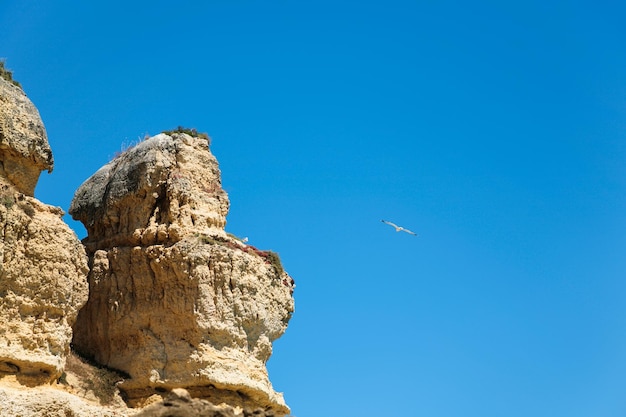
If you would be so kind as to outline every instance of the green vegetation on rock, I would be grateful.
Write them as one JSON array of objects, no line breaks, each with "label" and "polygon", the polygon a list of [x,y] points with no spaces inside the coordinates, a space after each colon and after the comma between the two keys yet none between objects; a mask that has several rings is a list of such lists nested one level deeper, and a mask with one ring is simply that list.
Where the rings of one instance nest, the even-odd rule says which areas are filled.
[{"label": "green vegetation on rock", "polygon": [[185,128],[179,125],[176,129],[167,131],[165,131],[161,132],[171,136],[172,134],[179,133],[184,133],[189,135],[193,137],[198,137],[208,140],[206,141],[210,141],[210,139],[207,133],[198,132],[195,128]]},{"label": "green vegetation on rock", "polygon": [[15,85],[21,89],[22,87],[20,83],[13,79],[13,75],[11,71],[6,68],[4,60],[0,60],[0,77],[10,82]]}]

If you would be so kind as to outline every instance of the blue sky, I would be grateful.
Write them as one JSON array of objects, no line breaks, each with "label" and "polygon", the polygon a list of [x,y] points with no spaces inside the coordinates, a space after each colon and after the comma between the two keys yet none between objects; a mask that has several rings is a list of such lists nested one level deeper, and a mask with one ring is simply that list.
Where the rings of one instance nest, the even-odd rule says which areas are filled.
[{"label": "blue sky", "polygon": [[[283,391],[295,417],[400,415],[434,417],[622,416],[626,414],[626,63],[626,8],[618,1],[314,1],[55,1],[5,0],[0,3],[0,53],[41,113],[55,157],[55,172],[42,175],[35,195],[43,201],[67,209],[76,188],[123,147],[142,137],[181,125],[209,133],[231,203],[227,231],[249,238],[256,247],[278,251],[296,283],[296,312],[285,335],[277,341],[268,366],[275,389]],[[420,233],[420,238],[395,232],[379,220],[388,219]],[[82,238],[85,230],[67,216],[67,221]]]}]

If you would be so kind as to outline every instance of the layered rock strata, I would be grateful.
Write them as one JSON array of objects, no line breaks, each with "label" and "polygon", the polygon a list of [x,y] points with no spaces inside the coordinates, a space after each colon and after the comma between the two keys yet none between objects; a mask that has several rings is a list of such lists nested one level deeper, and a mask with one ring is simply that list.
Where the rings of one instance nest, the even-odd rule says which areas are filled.
[{"label": "layered rock strata", "polygon": [[276,254],[256,249],[225,233],[224,228],[230,201],[222,188],[218,163],[209,151],[207,138],[180,133],[159,134],[140,143],[99,170],[78,189],[69,212],[87,228],[88,236],[84,241],[90,260],[90,299],[80,313],[75,328],[74,347],[102,364],[130,375],[120,386],[131,405],[141,405],[153,394],[181,387],[186,388],[192,396],[243,407],[261,407],[281,415],[289,411],[281,395],[274,391],[268,377],[265,364],[271,354],[272,342],[283,334],[293,311],[293,281],[283,270]]},{"label": "layered rock strata", "polygon": [[86,254],[77,237],[62,220],[63,210],[39,202],[32,195],[41,171],[52,168],[52,157],[43,124],[36,109],[20,88],[0,78],[0,324],[0,379],[10,375],[22,384],[31,386],[55,380],[62,374],[72,335],[72,327],[79,309],[86,302],[88,293],[86,277],[88,271]]}]

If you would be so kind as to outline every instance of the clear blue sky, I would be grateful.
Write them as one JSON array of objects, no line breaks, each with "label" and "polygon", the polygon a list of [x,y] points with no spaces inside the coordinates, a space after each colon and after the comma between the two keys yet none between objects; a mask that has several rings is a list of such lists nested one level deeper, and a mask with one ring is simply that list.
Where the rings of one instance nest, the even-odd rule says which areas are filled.
[{"label": "clear blue sky", "polygon": [[[55,1],[3,0],[0,4],[0,53],[41,112],[55,157],[55,172],[42,175],[35,195],[44,202],[67,208],[77,187],[125,145],[145,136],[181,125],[209,133],[232,205],[226,230],[249,239],[255,246],[280,252],[285,267],[296,280],[296,312],[284,337],[277,341],[269,365],[270,377],[297,417],[355,417],[389,415],[436,417],[609,417],[626,415],[626,8],[618,1],[310,1]],[[421,234],[419,238],[394,231],[379,220],[392,220]],[[83,227],[66,218],[82,238]]]}]

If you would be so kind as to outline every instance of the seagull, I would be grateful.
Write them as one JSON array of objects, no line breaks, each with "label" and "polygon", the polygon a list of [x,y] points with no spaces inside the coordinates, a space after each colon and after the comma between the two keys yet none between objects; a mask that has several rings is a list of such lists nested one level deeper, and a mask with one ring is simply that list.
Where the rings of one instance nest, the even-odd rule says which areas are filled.
[{"label": "seagull", "polygon": [[404,231],[405,232],[415,236],[419,236],[417,234],[409,230],[395,224],[391,222],[384,220],[380,220],[384,223],[393,227],[394,227],[396,232]]}]

